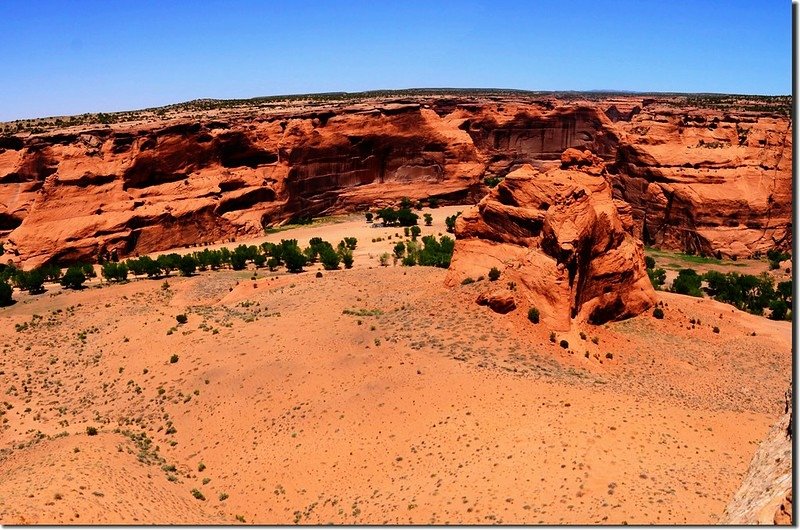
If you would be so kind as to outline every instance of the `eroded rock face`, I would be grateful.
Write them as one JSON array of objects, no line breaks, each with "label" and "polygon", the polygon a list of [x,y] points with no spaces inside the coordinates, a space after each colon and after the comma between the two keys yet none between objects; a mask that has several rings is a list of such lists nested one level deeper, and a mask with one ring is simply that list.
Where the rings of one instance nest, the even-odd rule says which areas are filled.
[{"label": "eroded rock face", "polygon": [[[568,330],[573,319],[596,324],[637,315],[655,302],[655,294],[646,272],[642,244],[631,235],[633,225],[629,215],[620,214],[601,164],[577,170],[552,169],[542,174],[528,164],[513,172],[476,206],[463,213],[456,222],[456,246],[447,279],[448,286],[459,285],[466,278],[484,277],[493,266],[501,271],[500,283],[516,282],[516,305],[526,309],[536,307],[550,328]],[[498,298],[492,292],[481,296],[487,301]]]},{"label": "eroded rock face", "polygon": [[75,127],[41,134],[0,137],[0,237],[13,260],[28,267],[50,261],[93,260],[100,252],[115,250],[122,256],[261,233],[263,226],[282,223],[296,216],[314,216],[384,206],[407,196],[415,200],[435,196],[442,202],[477,202],[489,190],[482,184],[485,177],[503,177],[526,163],[541,171],[556,167],[598,167],[599,159],[609,163],[615,197],[632,205],[626,214],[633,223],[634,234],[652,244],[670,248],[741,256],[791,244],[791,124],[784,116],[763,111],[744,111],[734,116],[718,110],[677,107],[666,99],[567,100],[556,97],[420,96],[284,106],[211,113],[199,119],[190,115],[166,121],[111,126]]},{"label": "eroded rock face", "polygon": [[759,446],[751,462],[742,485],[726,508],[719,523],[740,525],[749,524],[770,524],[789,525],[793,524],[792,493],[792,449],[793,417],[791,383],[786,394],[786,403],[783,416],[771,429],[767,437]]}]

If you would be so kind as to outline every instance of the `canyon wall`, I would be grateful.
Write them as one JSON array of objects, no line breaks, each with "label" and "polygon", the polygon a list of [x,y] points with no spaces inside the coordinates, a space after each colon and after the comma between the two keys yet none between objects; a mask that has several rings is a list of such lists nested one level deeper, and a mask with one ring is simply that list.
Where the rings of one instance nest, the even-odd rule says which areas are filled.
[{"label": "canyon wall", "polygon": [[673,249],[743,257],[775,247],[791,247],[791,122],[781,112],[742,109],[738,114],[712,108],[677,106],[669,99],[625,97],[592,99],[545,97],[459,95],[445,96],[388,97],[182,113],[163,119],[103,125],[82,125],[42,132],[0,136],[0,235],[7,257],[27,268],[48,262],[93,261],[101,253],[115,250],[121,256],[250,236],[299,216],[316,216],[360,210],[393,203],[405,195],[413,199],[437,198],[442,203],[478,203],[488,192],[484,178],[502,178],[526,164],[540,172],[557,167],[566,148],[588,149],[605,161],[615,200],[629,204],[634,234],[649,244]]}]

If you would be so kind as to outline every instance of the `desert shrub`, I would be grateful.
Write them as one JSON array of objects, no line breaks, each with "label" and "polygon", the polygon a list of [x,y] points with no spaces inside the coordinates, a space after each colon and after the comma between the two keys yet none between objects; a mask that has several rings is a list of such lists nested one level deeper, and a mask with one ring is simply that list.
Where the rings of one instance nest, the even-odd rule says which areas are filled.
[{"label": "desert shrub", "polygon": [[431,214],[427,213],[426,212],[423,216],[425,223],[426,226],[431,226],[432,224],[433,219]]},{"label": "desert shrub", "polygon": [[334,270],[338,269],[341,259],[338,253],[331,248],[325,247],[321,247],[319,254],[320,260],[325,270]]},{"label": "desert shrub", "polygon": [[384,253],[379,256],[379,261],[381,266],[388,266],[391,258],[391,255],[388,253]]},{"label": "desert shrub", "polygon": [[177,363],[179,359],[179,356],[176,354],[172,354],[170,358],[170,363],[173,364]]},{"label": "desert shrub", "polygon": [[195,499],[202,501],[206,500],[205,496],[196,488],[191,490],[191,493]]},{"label": "desert shrub", "polygon": [[[288,272],[297,273],[301,272],[306,264],[306,256],[302,253],[297,245],[295,240],[282,240],[281,244],[283,248],[282,251],[282,257]],[[290,243],[294,241],[294,244]]]},{"label": "desert shrub", "polygon": [[46,281],[56,282],[60,280],[61,275],[61,271],[60,267],[54,264],[50,264],[39,267]]},{"label": "desert shrub", "polygon": [[128,273],[128,268],[125,263],[109,261],[104,263],[101,267],[101,275],[108,281],[126,281]]},{"label": "desert shrub", "polygon": [[417,237],[421,234],[421,230],[420,227],[415,225],[410,228],[410,232],[411,234],[412,240],[416,240]]},{"label": "desert shrub", "polygon": [[397,220],[400,226],[410,226],[413,234],[413,226],[416,226],[418,222],[419,216],[408,208],[401,208],[397,213]]},{"label": "desert shrub", "polygon": [[720,328],[716,326],[714,326],[712,330],[713,332],[714,333],[719,334],[720,332]]},{"label": "desert shrub", "polygon": [[587,336],[585,332],[581,331],[579,334],[580,338],[585,341],[587,338]]},{"label": "desert shrub", "polygon": [[44,288],[45,274],[39,269],[34,269],[30,271],[24,271],[20,269],[14,269],[12,274],[12,279],[15,286],[22,290],[26,290],[31,294],[39,294],[44,292]]},{"label": "desert shrub", "polygon": [[666,271],[661,268],[656,269],[647,269],[647,273],[653,286],[656,290],[660,290],[664,284],[666,280]]},{"label": "desert shrub", "polygon": [[468,277],[463,280],[462,279],[461,285],[466,285],[471,284],[475,282],[475,280],[470,277]]},{"label": "desert shrub", "polygon": [[455,231],[454,230],[457,218],[461,215],[461,212],[457,212],[457,213],[451,216],[449,216],[445,218],[446,230],[451,233]]},{"label": "desert shrub", "polygon": [[60,281],[62,286],[68,289],[80,289],[86,281],[86,277],[80,266],[71,266],[62,277]]},{"label": "desert shrub", "polygon": [[323,276],[322,272],[321,271],[317,271],[317,273],[315,275],[316,278],[322,278]]},{"label": "desert shrub", "polygon": [[353,237],[346,237],[341,241],[343,242],[345,247],[351,250],[356,250],[357,246],[357,238]]},{"label": "desert shrub", "polygon": [[404,254],[406,249],[405,245],[403,242],[399,242],[394,245],[393,251],[395,256],[395,257],[399,258],[403,257]]},{"label": "desert shrub", "polygon": [[186,314],[180,314],[176,315],[176,321],[180,324],[186,324],[188,320],[188,318]]},{"label": "desert shrub", "polygon": [[6,306],[10,305],[13,301],[13,296],[12,298],[13,291],[12,287],[8,283],[4,281],[0,281],[0,306]]},{"label": "desert shrub", "polygon": [[348,248],[339,250],[339,255],[341,258],[342,262],[346,269],[352,268],[354,260],[353,256],[353,252]]},{"label": "desert shrub", "polygon": [[567,340],[563,339],[559,342],[560,347],[564,349],[568,349],[569,348],[569,344]]},{"label": "desert shrub", "polygon": [[538,324],[540,320],[540,313],[538,309],[534,307],[531,307],[528,312],[528,317],[529,321],[535,324]]},{"label": "desert shrub", "polygon": [[660,307],[656,307],[653,312],[653,317],[657,319],[663,319],[664,317],[664,311]]},{"label": "desert shrub", "polygon": [[489,272],[488,275],[489,280],[494,282],[495,281],[499,279],[501,274],[500,270],[495,267],[492,267]]},{"label": "desert shrub", "polygon": [[423,248],[416,257],[419,265],[426,266],[433,266],[443,268],[448,268],[451,261],[455,242],[449,236],[443,236],[437,241],[435,237],[430,235],[422,238]]},{"label": "desert shrub", "polygon": [[484,183],[487,187],[492,188],[496,187],[501,181],[501,179],[497,177],[491,176],[489,177],[485,177],[484,179]]},{"label": "desert shrub", "polygon": [[780,262],[789,259],[790,255],[783,252],[777,249],[772,249],[767,251],[767,257],[769,261],[769,268],[772,270],[777,270],[780,266]]},{"label": "desert shrub", "polygon": [[680,269],[678,276],[673,282],[672,287],[672,291],[676,293],[697,297],[701,297],[702,293],[700,289],[702,278],[694,269]]},{"label": "desert shrub", "polygon": [[233,270],[242,270],[246,267],[247,257],[242,253],[237,253],[235,252],[230,255],[230,263]]},{"label": "desert shrub", "polygon": [[649,256],[645,256],[645,260],[646,268],[649,269],[654,269],[656,264],[655,260],[653,257]]},{"label": "desert shrub", "polygon": [[[98,276],[92,264],[84,263],[79,265],[86,278],[94,278]],[[113,256],[112,260],[115,262],[118,262],[118,257],[117,259],[116,251],[113,251]]]},{"label": "desert shrub", "polygon": [[769,318],[773,320],[785,320],[789,308],[786,302],[782,300],[772,300],[769,305],[769,308],[771,311]]},{"label": "desert shrub", "polygon": [[87,435],[90,436],[94,436],[98,434],[98,431],[96,427],[91,426],[87,426],[86,431]]},{"label": "desert shrub", "polygon": [[369,224],[370,223],[373,221],[373,214],[370,212],[366,212],[365,215],[366,220]]},{"label": "desert shrub", "polygon": [[410,255],[405,256],[402,261],[402,265],[407,266],[414,266],[417,264],[415,256],[412,254],[408,254]]},{"label": "desert shrub", "polygon": [[381,219],[384,226],[390,225],[394,225],[397,221],[398,215],[394,208],[388,207],[389,208],[384,208],[377,211],[376,216]]},{"label": "desert shrub", "polygon": [[550,332],[549,339],[551,343],[555,343],[556,341],[556,333],[554,332]]}]

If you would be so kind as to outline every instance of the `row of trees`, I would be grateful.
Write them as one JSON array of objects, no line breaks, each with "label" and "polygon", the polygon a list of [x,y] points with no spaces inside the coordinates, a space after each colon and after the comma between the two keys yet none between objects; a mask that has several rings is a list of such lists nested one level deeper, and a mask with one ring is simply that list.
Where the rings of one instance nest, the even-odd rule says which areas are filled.
[{"label": "row of trees", "polygon": [[[300,273],[307,264],[320,262],[326,270],[336,270],[342,263],[346,269],[352,268],[354,260],[353,253],[357,246],[357,237],[346,237],[335,247],[330,243],[316,236],[310,240],[308,247],[301,249],[296,239],[283,240],[279,243],[264,243],[259,246],[242,244],[233,249],[205,250],[183,255],[176,253],[163,254],[154,259],[149,256],[143,256],[122,261],[106,261],[101,264],[101,275],[108,282],[121,282],[127,280],[129,275],[157,278],[170,275],[174,270],[185,276],[190,276],[197,271],[214,270],[226,267],[236,270],[243,270],[251,263],[257,268],[268,267],[271,272],[284,265],[289,272]],[[11,265],[0,268],[0,306],[12,303],[13,287],[35,294],[44,293],[44,282],[59,282],[65,288],[80,289],[87,279],[97,277],[93,266],[89,264],[71,265],[64,273],[57,265],[47,265],[27,271]]]},{"label": "row of trees", "polygon": [[[766,309],[770,310],[770,318],[776,320],[791,319],[792,301],[792,280],[776,283],[766,272],[760,275],[740,274],[735,272],[723,273],[716,271],[710,271],[700,275],[693,269],[681,269],[673,282],[670,290],[675,293],[698,297],[702,297],[704,293],[716,300],[733,305],[739,309],[757,315],[763,315]],[[647,269],[655,288],[660,289],[665,282],[666,272],[662,269]]]}]

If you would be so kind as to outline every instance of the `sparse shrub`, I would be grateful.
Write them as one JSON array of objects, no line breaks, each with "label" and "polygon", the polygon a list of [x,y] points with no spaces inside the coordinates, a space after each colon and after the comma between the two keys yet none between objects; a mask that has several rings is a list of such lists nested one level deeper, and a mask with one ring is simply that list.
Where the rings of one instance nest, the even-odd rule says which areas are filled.
[{"label": "sparse shrub", "polygon": [[410,231],[412,239],[412,240],[416,240],[416,239],[421,233],[421,229],[419,226],[415,225],[410,227]]},{"label": "sparse shrub", "polygon": [[86,428],[86,432],[88,436],[94,436],[98,434],[98,432],[97,428],[92,426],[89,426]]},{"label": "sparse shrub", "polygon": [[395,257],[400,258],[402,258],[405,252],[406,248],[404,243],[403,242],[399,242],[395,244],[393,249]]},{"label": "sparse shrub", "polygon": [[354,260],[353,253],[349,248],[345,248],[340,250],[339,254],[341,258],[342,262],[346,269],[352,268]]},{"label": "sparse shrub", "polygon": [[206,500],[205,496],[196,488],[191,490],[191,494],[192,494],[194,498],[199,500],[204,501]]},{"label": "sparse shrub", "polygon": [[427,213],[426,212],[423,216],[425,223],[426,226],[430,226],[432,225],[432,221],[433,219],[431,214]]},{"label": "sparse shrub", "polygon": [[656,264],[655,260],[653,257],[649,256],[645,256],[645,260],[646,268],[649,269],[654,269]]},{"label": "sparse shrub", "polygon": [[554,332],[550,332],[549,339],[551,343],[555,343],[556,341],[556,333]]},{"label": "sparse shrub", "polygon": [[534,307],[531,307],[528,312],[528,317],[529,321],[535,324],[538,324],[540,320],[540,313],[538,309]]},{"label": "sparse shrub", "polygon": [[186,314],[180,314],[176,315],[176,321],[180,324],[186,324],[188,320],[188,318]]},{"label": "sparse shrub", "polygon": [[470,277],[468,277],[463,280],[462,279],[461,285],[466,285],[471,284],[475,282],[475,280]]},{"label": "sparse shrub", "polygon": [[568,349],[569,348],[569,344],[567,340],[563,339],[559,342],[560,347],[564,349]]},{"label": "sparse shrub", "polygon": [[719,334],[720,332],[720,328],[718,326],[714,326],[712,330],[713,333]]},{"label": "sparse shrub", "polygon": [[315,275],[316,278],[322,278],[323,276],[322,272],[321,271],[317,271],[317,273]]},{"label": "sparse shrub", "polygon": [[606,359],[611,360],[613,359],[613,354],[610,352],[609,352],[605,354]]},{"label": "sparse shrub", "polygon": [[657,319],[663,319],[664,317],[664,312],[660,307],[656,307],[653,312],[653,317]]},{"label": "sparse shrub", "polygon": [[206,465],[202,462],[201,461],[198,465],[198,472],[202,472],[206,469]]},{"label": "sparse shrub", "polygon": [[229,496],[228,494],[223,492],[219,494],[219,500],[220,502],[224,501],[229,498]]},{"label": "sparse shrub", "polygon": [[596,345],[599,344],[599,337],[595,336],[593,336],[591,340],[592,343]]},{"label": "sparse shrub", "polygon": [[366,212],[365,215],[366,220],[369,224],[370,223],[373,221],[373,214],[370,212]]},{"label": "sparse shrub", "polygon": [[176,354],[172,354],[170,358],[170,363],[173,364],[177,363],[179,359],[179,356]]},{"label": "sparse shrub", "polygon": [[391,258],[391,255],[388,253],[384,253],[380,255],[379,260],[381,266],[388,266]]},{"label": "sparse shrub", "polygon": [[579,334],[580,338],[585,341],[587,338],[587,334],[586,336],[585,332],[581,331]]},{"label": "sparse shrub", "polygon": [[495,281],[499,279],[501,274],[500,270],[495,267],[492,267],[489,272],[488,275],[489,280],[494,282]]}]

